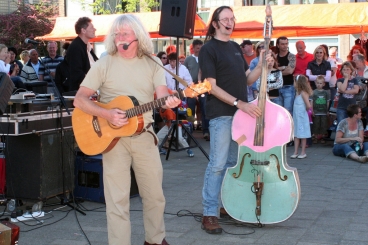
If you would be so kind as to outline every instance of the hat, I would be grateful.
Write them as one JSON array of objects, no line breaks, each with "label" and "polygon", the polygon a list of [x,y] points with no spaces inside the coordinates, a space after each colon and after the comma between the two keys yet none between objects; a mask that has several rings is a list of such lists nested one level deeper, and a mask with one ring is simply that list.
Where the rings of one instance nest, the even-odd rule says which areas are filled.
[{"label": "hat", "polygon": [[246,45],[252,45],[252,42],[249,40],[243,40],[243,41],[240,46],[243,47]]}]

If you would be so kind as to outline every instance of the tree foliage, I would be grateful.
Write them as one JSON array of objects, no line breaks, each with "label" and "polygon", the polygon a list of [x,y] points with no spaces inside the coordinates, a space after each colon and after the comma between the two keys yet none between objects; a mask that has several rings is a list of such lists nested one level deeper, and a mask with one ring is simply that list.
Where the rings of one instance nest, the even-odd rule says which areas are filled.
[{"label": "tree foliage", "polygon": [[92,3],[89,3],[88,0],[73,0],[80,4],[84,10],[89,9],[96,14],[114,14],[121,13],[144,12],[150,12],[152,8],[156,7],[160,4],[155,0],[96,0]]},{"label": "tree foliage", "polygon": [[53,4],[48,0],[41,0],[39,4],[27,4],[22,1],[17,1],[17,9],[13,13],[2,15],[0,15],[0,42],[8,46],[14,46],[18,51],[28,49],[33,46],[32,45],[24,43],[25,38],[33,38],[37,36],[42,36],[51,32],[54,26],[54,22],[51,18],[55,19],[58,13],[58,7]]}]

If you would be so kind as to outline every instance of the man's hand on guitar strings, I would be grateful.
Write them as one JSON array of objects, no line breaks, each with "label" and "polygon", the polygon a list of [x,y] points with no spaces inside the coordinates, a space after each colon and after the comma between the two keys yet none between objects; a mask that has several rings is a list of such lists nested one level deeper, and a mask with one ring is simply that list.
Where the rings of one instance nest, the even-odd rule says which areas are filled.
[{"label": "man's hand on guitar strings", "polygon": [[116,126],[120,126],[120,127],[125,125],[128,124],[128,117],[127,119],[125,111],[123,111],[119,109],[111,109],[107,111],[109,112],[109,117],[108,121],[112,124]]}]

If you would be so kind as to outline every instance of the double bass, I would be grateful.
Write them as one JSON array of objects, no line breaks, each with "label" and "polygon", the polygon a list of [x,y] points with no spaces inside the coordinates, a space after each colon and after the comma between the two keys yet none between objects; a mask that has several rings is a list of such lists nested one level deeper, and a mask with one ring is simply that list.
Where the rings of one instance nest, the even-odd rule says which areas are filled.
[{"label": "double bass", "polygon": [[[258,105],[262,112],[261,116],[254,118],[239,109],[235,114],[232,125],[232,139],[238,143],[239,147],[237,164],[233,167],[227,169],[224,176],[221,191],[222,202],[225,209],[231,217],[242,222],[264,224],[269,224],[281,222],[287,220],[295,211],[298,205],[300,198],[300,184],[298,174],[296,168],[290,167],[286,162],[286,145],[293,137],[293,121],[289,112],[284,108],[270,101],[267,94],[267,87],[268,65],[264,56],[262,66],[260,90],[258,97],[253,102],[249,102]],[[264,26],[265,54],[267,54],[272,32],[272,19],[271,8],[267,4],[266,11],[266,17]]]}]

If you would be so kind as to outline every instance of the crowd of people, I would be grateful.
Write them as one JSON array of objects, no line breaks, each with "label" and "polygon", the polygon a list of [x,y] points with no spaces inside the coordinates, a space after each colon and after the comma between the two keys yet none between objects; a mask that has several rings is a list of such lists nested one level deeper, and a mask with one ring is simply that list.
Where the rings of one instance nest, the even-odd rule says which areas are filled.
[{"label": "crowd of people", "polygon": [[[307,157],[305,149],[316,143],[324,144],[328,134],[328,129],[332,122],[331,112],[336,113],[337,124],[348,117],[348,105],[359,104],[363,111],[367,110],[366,94],[367,90],[368,70],[366,51],[361,45],[353,45],[345,62],[337,56],[337,47],[328,48],[325,44],[318,45],[312,54],[307,52],[305,43],[301,39],[295,43],[297,54],[292,54],[289,50],[288,37],[278,37],[274,47],[269,47],[275,57],[276,62],[268,67],[269,73],[267,78],[268,94],[271,101],[287,109],[293,117],[295,134],[294,141],[289,142],[288,146],[294,146],[295,150],[291,157],[301,159]],[[246,63],[252,57],[250,63],[250,71],[258,64],[261,51],[264,47],[264,41],[257,42],[252,49],[252,43],[248,40],[244,40],[240,45]],[[247,101],[253,101],[258,95],[260,80],[247,87]],[[298,155],[299,145],[302,149]],[[368,136],[368,125],[365,130]],[[331,109],[332,105],[336,108]],[[301,107],[305,109],[300,111]]]},{"label": "crowd of people", "polygon": [[[145,245],[167,244],[163,214],[165,206],[165,199],[162,188],[163,171],[160,156],[164,151],[158,148],[175,117],[175,110],[183,102],[171,94],[178,88],[184,89],[183,85],[177,83],[169,71],[177,75],[190,85],[201,83],[206,79],[212,86],[211,92],[195,98],[188,98],[185,102],[190,112],[195,115],[203,133],[203,137],[210,142],[209,162],[204,175],[202,229],[211,234],[218,234],[223,231],[217,220],[218,214],[227,215],[220,202],[221,185],[226,169],[236,165],[238,158],[238,143],[232,139],[232,120],[236,111],[240,110],[255,118],[263,113],[257,105],[249,102],[257,98],[261,82],[260,78],[263,60],[268,67],[267,92],[271,101],[287,110],[294,119],[294,140],[287,144],[295,148],[291,158],[303,159],[307,157],[306,148],[313,143],[323,143],[329,121],[329,113],[333,100],[337,100],[336,113],[338,124],[333,153],[338,156],[347,157],[363,163],[368,161],[368,144],[364,142],[364,127],[361,117],[362,108],[357,105],[355,95],[359,93],[363,79],[368,79],[368,70],[366,52],[360,45],[353,46],[345,62],[337,57],[337,50],[322,44],[316,47],[312,55],[306,51],[306,44],[301,40],[296,43],[297,55],[289,52],[289,41],[287,37],[278,37],[274,47],[268,47],[271,52],[265,53],[265,42],[261,41],[254,45],[249,39],[239,44],[230,39],[236,21],[232,8],[223,5],[213,12],[204,43],[198,39],[193,40],[190,49],[190,55],[185,56],[172,45],[152,56],[153,50],[152,41],[138,18],[130,13],[118,16],[111,26],[105,41],[106,51],[98,60],[89,41],[94,38],[96,30],[88,17],[81,17],[75,24],[76,38],[69,44],[63,44],[63,55],[58,55],[58,43],[53,41],[47,43],[48,55],[40,60],[37,49],[25,50],[20,53],[21,60],[16,60],[17,49],[0,44],[0,72],[7,72],[17,88],[32,89],[38,86],[45,88],[48,93],[54,93],[53,79],[60,92],[76,92],[74,105],[85,112],[105,119],[112,125],[120,128],[129,123],[126,112],[118,108],[102,108],[89,99],[99,91],[101,103],[107,103],[119,95],[134,96],[140,104],[149,102],[157,98],[168,97],[159,112],[165,121],[162,130],[156,135],[152,125],[154,121],[151,112],[143,113],[144,125],[142,132],[131,137],[122,137],[111,150],[103,154],[104,169],[103,174],[109,244],[130,244],[131,231],[129,213],[130,167],[134,169],[140,195],[143,201],[143,211],[145,235]],[[181,147],[189,148],[185,139],[179,138]],[[194,157],[193,152],[188,148],[188,157]]]}]

